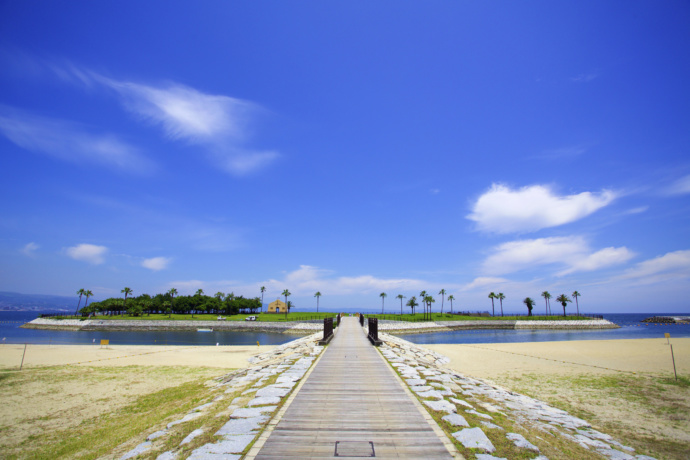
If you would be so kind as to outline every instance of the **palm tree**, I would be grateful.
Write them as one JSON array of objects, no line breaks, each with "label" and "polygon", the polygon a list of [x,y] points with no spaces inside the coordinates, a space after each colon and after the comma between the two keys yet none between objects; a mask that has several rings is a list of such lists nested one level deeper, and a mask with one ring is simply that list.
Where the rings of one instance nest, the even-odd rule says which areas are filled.
[{"label": "palm tree", "polygon": [[93,294],[91,290],[86,290],[84,294],[86,298],[85,301],[85,307],[83,308],[86,308],[88,304],[88,301],[89,297],[93,296]]},{"label": "palm tree", "polygon": [[318,314],[319,304],[319,299],[322,294],[318,291],[313,296],[317,298],[317,312]]},{"label": "palm tree", "polygon": [[401,294],[399,294],[395,297],[399,299],[400,299],[401,305],[401,315],[403,314],[402,309],[403,311],[403,299],[406,297]]},{"label": "palm tree", "polygon": [[502,300],[505,299],[505,295],[502,293],[500,293],[496,295],[496,298],[499,299],[500,303],[501,312],[501,316],[503,317]]},{"label": "palm tree", "polygon": [[417,305],[418,307],[418,304],[415,296],[414,296],[410,298],[406,304],[406,305],[412,309],[412,315],[414,315],[414,310]]},{"label": "palm tree", "polygon": [[222,299],[225,295],[224,293],[219,291],[213,296],[219,300],[223,300]]},{"label": "palm tree", "polygon": [[546,315],[550,314],[549,313],[549,300],[552,296],[551,295],[548,291],[543,291],[541,294],[542,297],[544,297],[546,306]]},{"label": "palm tree", "polygon": [[120,291],[125,294],[124,299],[124,303],[123,310],[127,311],[126,310],[126,304],[127,296],[132,293],[132,289],[128,287],[126,287]]},{"label": "palm tree", "polygon": [[287,297],[291,295],[291,294],[288,289],[285,289],[282,293],[283,296],[285,296],[285,302],[286,306],[285,315],[285,320],[287,320],[288,310],[288,302]]},{"label": "palm tree", "polygon": [[431,304],[435,302],[435,300],[431,295],[427,295],[426,297],[425,295],[424,301],[427,306],[428,314],[428,319],[431,319]]},{"label": "palm tree", "polygon": [[[175,294],[176,296],[178,292],[176,288],[171,288],[168,292],[167,294],[169,294],[171,298],[170,305],[171,310],[173,306],[173,301]],[[170,318],[170,315],[169,316]]]},{"label": "palm tree", "polygon": [[266,290],[266,288],[265,286],[261,286],[260,290],[261,294],[261,313],[263,310],[263,304],[264,294]]},{"label": "palm tree", "polygon": [[203,289],[198,289],[195,294],[196,296],[200,296],[204,294],[204,293]]},{"label": "palm tree", "polygon": [[445,289],[441,289],[438,294],[441,295],[442,295],[442,303],[441,314],[443,314],[444,299],[445,293],[446,295],[446,291]]},{"label": "palm tree", "polygon": [[563,307],[564,317],[566,316],[566,307],[568,302],[571,302],[571,299],[566,296],[565,294],[561,294],[560,296],[556,298],[556,302],[557,301],[561,303]]},{"label": "palm tree", "polygon": [[576,302],[577,312],[577,316],[579,316],[579,308],[578,297],[582,295],[577,291],[573,291],[572,295]]},{"label": "palm tree", "polygon": [[448,298],[451,304],[451,315],[453,312],[453,302],[455,299],[455,297],[451,294]]},{"label": "palm tree", "polygon": [[80,289],[76,292],[79,296],[79,300],[77,310],[75,311],[75,315],[76,317],[79,311],[80,304],[82,297],[85,293],[86,292],[84,288]]},{"label": "palm tree", "polygon": [[528,309],[528,316],[532,316],[532,310],[535,303],[535,301],[529,297],[526,297],[523,301],[527,307]]},{"label": "palm tree", "polygon": [[385,297],[387,297],[387,294],[384,292],[383,292],[378,295],[382,298],[382,315],[384,312],[384,305]]},{"label": "palm tree", "polygon": [[491,292],[488,296],[489,299],[490,297],[492,304],[492,315],[493,317],[495,312],[494,303],[494,299],[497,298],[496,294],[493,292]]}]

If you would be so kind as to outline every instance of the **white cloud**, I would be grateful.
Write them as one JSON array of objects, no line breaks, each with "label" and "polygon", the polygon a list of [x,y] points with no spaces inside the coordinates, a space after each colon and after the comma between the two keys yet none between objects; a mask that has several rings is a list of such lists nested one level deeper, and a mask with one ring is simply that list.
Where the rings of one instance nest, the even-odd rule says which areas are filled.
[{"label": "white cloud", "polygon": [[153,163],[141,155],[137,149],[127,144],[116,136],[107,134],[93,134],[84,126],[62,120],[33,116],[20,111],[0,106],[0,132],[16,145],[30,151],[49,155],[64,161],[68,161],[76,163],[94,163],[103,165],[136,174],[145,174],[153,170]]},{"label": "white cloud", "polygon": [[147,268],[154,271],[159,271],[167,268],[170,263],[171,263],[172,259],[164,257],[156,257],[152,258],[144,259],[141,263],[142,267]]},{"label": "white cloud", "polygon": [[531,269],[546,265],[553,265],[566,267],[556,274],[560,276],[579,271],[592,271],[623,263],[635,255],[625,247],[617,248],[606,248],[596,252],[592,252],[584,238],[577,236],[569,237],[556,237],[515,241],[504,243],[494,248],[491,255],[484,261],[482,268],[483,272],[494,275],[509,273]]},{"label": "white cloud", "polygon": [[633,252],[624,247],[617,248],[609,247],[580,258],[575,257],[569,268],[558,273],[561,276],[575,272],[582,271],[593,271],[615,265],[619,265],[628,261],[635,256]]},{"label": "white cloud", "polygon": [[34,242],[28,242],[20,251],[27,256],[32,257],[36,256],[35,255],[35,251],[39,249],[40,247],[39,245]]},{"label": "white cloud", "polygon": [[643,213],[649,210],[649,206],[639,206],[641,207],[632,208],[622,213],[626,215],[631,215]]},{"label": "white cloud", "polygon": [[87,262],[96,265],[101,264],[105,261],[105,257],[104,257],[108,250],[105,246],[94,245],[90,244],[79,244],[79,245],[71,247],[65,249],[66,254],[73,259]]},{"label": "white cloud", "polygon": [[467,218],[476,222],[479,230],[497,233],[528,232],[569,223],[581,219],[610,204],[618,196],[614,192],[607,190],[597,193],[585,192],[575,195],[559,196],[554,194],[550,187],[539,185],[529,186],[514,190],[500,184],[492,184],[491,188],[478,198],[473,207],[472,212]]},{"label": "white cloud", "polygon": [[210,158],[220,168],[230,173],[239,175],[249,173],[267,166],[280,156],[277,151],[263,151],[244,148],[243,144],[250,138],[252,124],[263,110],[252,102],[223,95],[207,94],[183,85],[172,83],[166,85],[154,86],[107,78],[92,72],[80,72],[74,76],[78,82],[88,78],[116,91],[122,98],[125,107],[134,114],[154,124],[161,126],[166,136],[173,140],[182,140],[202,146]]},{"label": "white cloud", "polygon": [[420,280],[401,278],[379,278],[369,275],[363,275],[351,277],[328,277],[333,272],[302,264],[299,269],[287,274],[283,281],[270,280],[266,283],[277,286],[289,286],[290,290],[302,294],[308,294],[317,290],[323,290],[335,295],[389,291],[396,290],[419,290],[432,288],[431,284]]},{"label": "white cloud", "polygon": [[225,96],[205,94],[194,89],[173,83],[165,87],[155,87],[129,82],[121,82],[101,77],[96,78],[124,96],[126,107],[133,112],[157,124],[161,125],[168,136],[173,139],[188,139],[194,141],[215,139],[220,136],[234,140],[242,140],[246,134],[248,121],[257,108],[249,102]]},{"label": "white cloud", "polygon": [[677,180],[672,184],[665,190],[667,194],[672,195],[679,195],[686,194],[690,193],[690,174]]},{"label": "white cloud", "polygon": [[462,290],[472,290],[478,288],[483,288],[487,286],[494,286],[510,282],[506,278],[490,277],[477,277],[471,282],[461,287]]},{"label": "white cloud", "polygon": [[598,77],[599,76],[597,73],[591,72],[590,73],[580,74],[575,77],[571,77],[571,81],[578,83],[587,83],[592,81]]},{"label": "white cloud", "polygon": [[254,283],[249,283],[238,281],[202,281],[198,280],[178,281],[168,284],[168,289],[174,287],[182,291],[192,293],[201,288],[208,292],[214,291],[233,292],[237,295],[252,297],[259,295],[259,288],[264,285],[267,289],[267,298],[275,297],[287,288],[294,296],[312,296],[317,290],[329,295],[367,294],[387,292],[391,298],[398,294],[414,291],[427,290],[434,293],[443,288],[449,291],[459,287],[448,284],[442,285],[438,283],[416,279],[400,278],[379,278],[369,275],[334,277],[332,271],[302,264],[299,269],[289,272],[281,280],[271,279]]},{"label": "white cloud", "polygon": [[633,267],[625,272],[620,278],[623,279],[634,279],[636,283],[648,284],[677,279],[690,278],[690,250],[678,250],[680,251],[670,252],[664,255],[638,263]]}]

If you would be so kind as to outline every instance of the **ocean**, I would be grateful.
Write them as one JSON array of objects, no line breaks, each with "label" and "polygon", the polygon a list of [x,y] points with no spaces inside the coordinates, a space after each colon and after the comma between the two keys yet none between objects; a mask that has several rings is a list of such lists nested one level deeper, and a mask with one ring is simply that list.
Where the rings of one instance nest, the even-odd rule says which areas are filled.
[{"label": "ocean", "polygon": [[[111,344],[132,345],[252,345],[258,341],[263,345],[278,345],[293,340],[294,336],[279,333],[214,331],[210,332],[180,331],[146,331],[138,332],[116,331],[65,331],[22,329],[21,325],[36,318],[39,312],[11,311],[0,311],[0,343],[59,344],[85,344],[100,343],[100,339],[108,339]],[[641,314],[604,314],[604,318],[622,326],[618,329],[602,330],[474,330],[421,334],[407,334],[398,336],[415,343],[422,344],[462,343],[495,343],[625,339],[648,338],[663,338],[665,333],[670,333],[672,337],[690,337],[690,325],[659,325],[640,323],[644,319],[651,316],[685,316],[689,314],[669,313],[643,313]]]}]

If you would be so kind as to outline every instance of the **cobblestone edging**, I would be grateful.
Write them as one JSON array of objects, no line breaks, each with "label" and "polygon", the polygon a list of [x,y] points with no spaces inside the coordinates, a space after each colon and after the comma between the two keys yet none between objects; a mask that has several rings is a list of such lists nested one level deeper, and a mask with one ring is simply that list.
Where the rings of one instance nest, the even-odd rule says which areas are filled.
[{"label": "cobblestone edging", "polygon": [[211,329],[218,331],[275,332],[293,334],[310,334],[323,329],[323,323],[293,322],[266,322],[222,321],[195,321],[135,320],[131,321],[123,320],[57,320],[49,318],[38,318],[21,326],[22,328],[43,329],[68,330],[99,331],[195,331],[199,329]]},{"label": "cobblestone edging", "polygon": [[[216,379],[213,390],[217,395],[210,401],[193,409],[182,417],[163,426],[152,427],[139,436],[140,443],[133,448],[131,442],[118,448],[110,456],[124,460],[136,458],[141,455],[159,460],[187,459],[192,460],[239,460],[248,447],[260,434],[282,401],[286,399],[307,372],[324,348],[316,344],[323,337],[319,332],[279,346],[268,352],[249,358],[251,367],[233,372]],[[194,430],[186,423],[213,412],[227,421],[221,428],[213,433],[205,426]],[[164,450],[164,443],[173,436],[184,439],[172,450]],[[212,441],[190,448],[189,444],[194,442],[194,438],[211,434]],[[267,384],[267,379],[277,376],[274,384]],[[229,394],[234,398],[228,404]]]},{"label": "cobblestone edging", "polygon": [[[568,442],[574,443],[593,453],[600,454],[602,459],[623,460],[654,460],[646,455],[635,455],[633,448],[619,443],[611,436],[593,429],[588,422],[538,400],[496,386],[479,379],[470,378],[443,366],[450,361],[447,357],[389,334],[381,333],[379,338],[384,342],[380,349],[381,353],[400,374],[411,391],[415,393],[429,410],[446,414],[441,418],[457,430],[449,434],[468,449],[476,449],[473,453],[477,459],[505,458],[497,454],[497,449],[488,437],[503,436],[523,453],[524,458],[547,460],[536,444],[543,444],[544,438],[559,437]],[[510,427],[521,429],[526,426],[538,429],[542,436],[537,436],[525,430],[524,434],[508,432]],[[500,422],[506,419],[513,423]],[[525,436],[537,438],[529,440]]]}]

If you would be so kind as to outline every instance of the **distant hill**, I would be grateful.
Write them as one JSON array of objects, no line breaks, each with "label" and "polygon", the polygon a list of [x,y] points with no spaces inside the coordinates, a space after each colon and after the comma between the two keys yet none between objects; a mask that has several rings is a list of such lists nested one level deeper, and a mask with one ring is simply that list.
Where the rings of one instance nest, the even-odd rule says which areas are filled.
[{"label": "distant hill", "polygon": [[0,291],[0,311],[70,311],[74,312],[77,306],[78,296],[71,297],[50,295],[35,295]]}]

